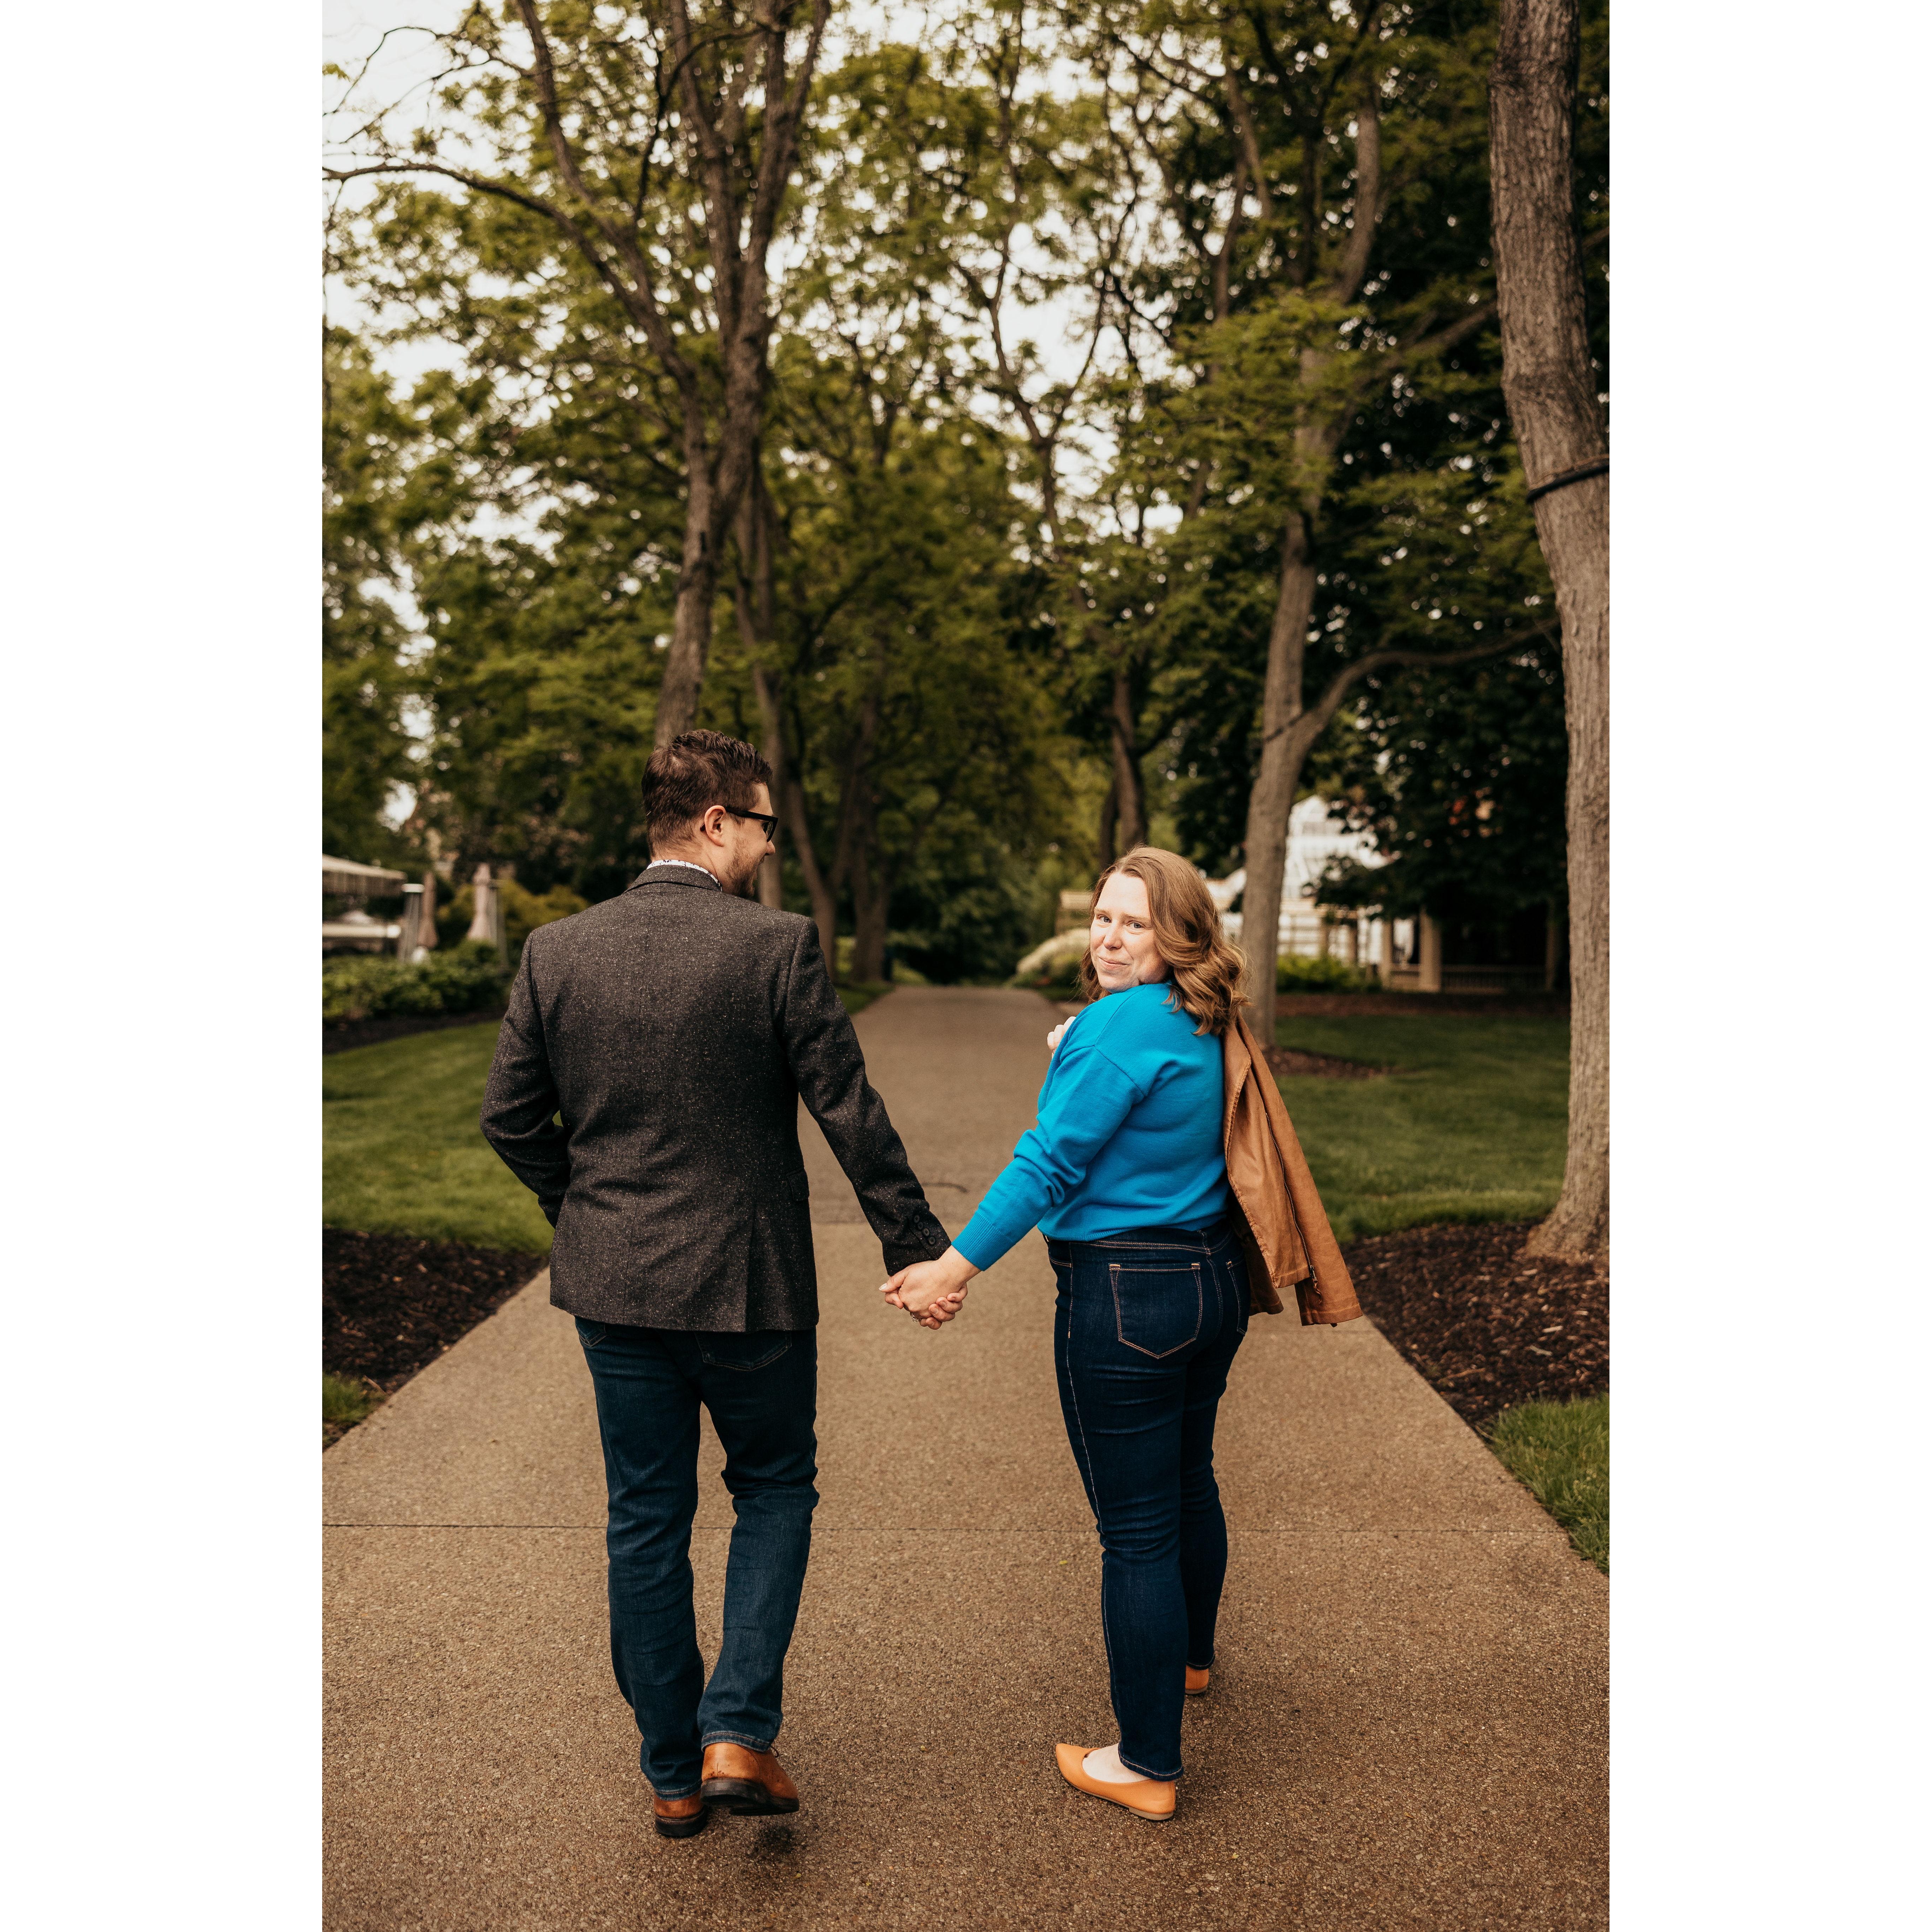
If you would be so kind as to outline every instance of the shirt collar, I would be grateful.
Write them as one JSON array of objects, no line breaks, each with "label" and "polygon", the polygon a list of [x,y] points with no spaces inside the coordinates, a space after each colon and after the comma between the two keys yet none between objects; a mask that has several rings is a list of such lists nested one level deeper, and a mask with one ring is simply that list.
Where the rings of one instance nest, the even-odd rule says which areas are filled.
[{"label": "shirt collar", "polygon": [[[633,885],[650,882],[674,883],[695,885],[701,880],[717,890],[722,890],[722,884],[708,868],[693,862],[670,859],[653,860]],[[687,879],[663,878],[653,881],[651,875],[673,867],[697,876]]]}]

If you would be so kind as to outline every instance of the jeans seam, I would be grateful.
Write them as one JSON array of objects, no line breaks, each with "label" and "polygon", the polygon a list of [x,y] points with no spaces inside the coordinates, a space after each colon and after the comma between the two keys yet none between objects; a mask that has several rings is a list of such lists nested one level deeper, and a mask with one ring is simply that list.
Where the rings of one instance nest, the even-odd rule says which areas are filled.
[{"label": "jeans seam", "polygon": [[672,1790],[662,1789],[654,1785],[651,1787],[654,1798],[667,1802],[673,1802],[701,1795],[701,1780],[686,1790]]},{"label": "jeans seam", "polygon": [[[1068,1396],[1081,1433],[1080,1455],[1088,1472],[1086,1486],[1090,1492],[1090,1502],[1095,1501],[1092,1496],[1091,1459],[1085,1436],[1083,1417],[1079,1406],[1072,1366],[1072,1308],[1070,1294],[1067,1323],[1068,1370],[1067,1382]],[[1097,1502],[1095,1505],[1096,1534],[1099,1529]]]},{"label": "jeans seam", "polygon": [[[1118,1718],[1118,1701],[1113,1694],[1115,1671],[1105,1582],[1105,1564],[1108,1552],[1100,1522],[1096,1492],[1089,1494],[1095,1510],[1096,1534],[1100,1535],[1103,1566],[1101,1602],[1103,1646],[1108,1665],[1110,1703],[1115,1706]],[[1087,1442],[1072,1364],[1072,1308],[1070,1294],[1067,1343],[1069,1354],[1067,1386],[1069,1396],[1080,1432],[1082,1460],[1090,1468],[1091,1460]],[[1092,1491],[1090,1477],[1088,1485]]]}]

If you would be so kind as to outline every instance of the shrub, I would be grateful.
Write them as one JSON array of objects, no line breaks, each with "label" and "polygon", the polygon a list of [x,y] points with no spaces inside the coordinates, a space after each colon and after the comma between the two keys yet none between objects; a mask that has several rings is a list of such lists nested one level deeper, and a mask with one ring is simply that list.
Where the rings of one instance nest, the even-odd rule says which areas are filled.
[{"label": "shrub", "polygon": [[1084,928],[1060,934],[1038,946],[1020,961],[1008,983],[1041,992],[1058,998],[1078,998],[1080,966],[1088,950],[1089,934]]},{"label": "shrub", "polygon": [[1276,991],[1285,993],[1300,992],[1353,992],[1368,990],[1377,983],[1372,974],[1334,957],[1288,955],[1277,958]]},{"label": "shrub", "polygon": [[468,941],[446,952],[434,952],[418,964],[410,964],[391,958],[362,956],[326,960],[323,965],[322,1017],[325,1022],[351,1021],[386,1015],[474,1011],[502,1004],[509,974],[494,947]]},{"label": "shrub", "polygon": [[[518,956],[529,932],[536,927],[586,910],[589,902],[566,885],[556,885],[543,895],[533,894],[511,878],[497,881],[506,940],[513,958]],[[462,944],[475,914],[474,886],[466,884],[439,908],[436,922],[439,938],[445,947]]]}]

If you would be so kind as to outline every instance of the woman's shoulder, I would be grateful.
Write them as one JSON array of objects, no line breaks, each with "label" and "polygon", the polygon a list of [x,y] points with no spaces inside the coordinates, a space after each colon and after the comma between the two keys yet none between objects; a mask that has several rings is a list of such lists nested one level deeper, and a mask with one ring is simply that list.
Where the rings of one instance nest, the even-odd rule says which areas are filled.
[{"label": "woman's shoulder", "polygon": [[1119,1046],[1169,1040],[1177,1024],[1191,1035],[1196,1022],[1176,1006],[1170,982],[1164,981],[1141,985],[1110,994],[1083,1010],[1082,1023],[1090,1046],[1107,1042]]}]

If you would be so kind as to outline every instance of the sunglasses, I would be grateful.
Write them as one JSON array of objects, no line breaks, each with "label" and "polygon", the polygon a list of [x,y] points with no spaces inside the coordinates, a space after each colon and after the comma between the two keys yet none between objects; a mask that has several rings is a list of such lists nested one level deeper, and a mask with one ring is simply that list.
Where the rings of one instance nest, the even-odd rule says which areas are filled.
[{"label": "sunglasses", "polygon": [[725,806],[728,814],[742,819],[756,821],[760,824],[765,839],[770,843],[774,840],[778,820],[777,816]]}]

